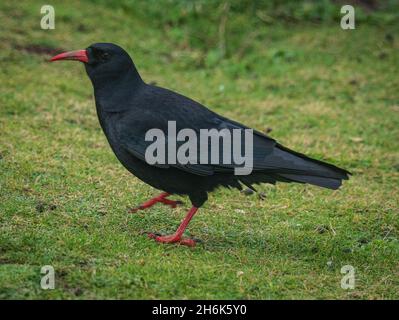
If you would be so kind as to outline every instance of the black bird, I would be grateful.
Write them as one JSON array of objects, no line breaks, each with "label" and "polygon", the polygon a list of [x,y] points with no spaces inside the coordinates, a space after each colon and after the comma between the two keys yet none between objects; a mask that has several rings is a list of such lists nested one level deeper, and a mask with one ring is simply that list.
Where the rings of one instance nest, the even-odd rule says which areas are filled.
[{"label": "black bird", "polygon": [[[248,129],[248,127],[219,115],[187,97],[166,89],[145,83],[140,76],[129,54],[117,45],[109,43],[96,43],[83,50],[62,53],[53,57],[50,61],[65,60],[77,60],[83,62],[87,73],[93,84],[97,112],[100,124],[116,157],[134,175],[146,183],[157,189],[162,190],[162,194],[146,202],[132,211],[146,209],[159,202],[174,207],[180,202],[166,198],[172,194],[187,195],[192,203],[192,207],[174,234],[163,236],[153,234],[149,236],[162,243],[178,243],[191,246],[195,245],[194,240],[182,238],[184,231],[197,210],[207,201],[208,193],[219,187],[237,188],[241,190],[243,184],[252,189],[254,184],[264,183],[289,182],[307,183],[331,189],[339,188],[343,180],[348,179],[349,172],[333,165],[313,159],[285,147],[261,132],[253,130],[253,172],[248,175],[234,175],[234,165],[214,164],[149,164],[144,155],[149,143],[145,139],[146,132],[156,127],[166,133],[168,129],[168,121],[175,121],[177,131],[188,128],[197,132],[201,129],[226,129],[230,131],[234,129]],[[170,143],[167,136],[166,143]]]}]

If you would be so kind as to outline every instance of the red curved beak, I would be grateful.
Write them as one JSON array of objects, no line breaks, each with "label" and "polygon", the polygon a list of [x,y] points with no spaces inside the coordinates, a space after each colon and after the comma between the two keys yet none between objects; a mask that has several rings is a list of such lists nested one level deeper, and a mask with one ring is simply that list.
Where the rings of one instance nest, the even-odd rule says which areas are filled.
[{"label": "red curved beak", "polygon": [[50,62],[52,62],[60,60],[76,60],[87,63],[89,61],[87,53],[87,50],[75,50],[77,51],[72,51],[59,54],[55,56],[50,59]]}]

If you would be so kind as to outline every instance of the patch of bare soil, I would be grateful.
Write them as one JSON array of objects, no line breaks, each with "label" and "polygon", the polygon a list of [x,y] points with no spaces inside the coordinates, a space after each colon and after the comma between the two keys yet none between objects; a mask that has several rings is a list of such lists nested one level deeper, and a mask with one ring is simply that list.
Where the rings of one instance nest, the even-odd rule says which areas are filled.
[{"label": "patch of bare soil", "polygon": [[41,45],[35,44],[31,44],[23,46],[19,45],[14,46],[17,50],[35,54],[40,55],[54,55],[59,53],[65,51],[64,49],[55,47]]}]

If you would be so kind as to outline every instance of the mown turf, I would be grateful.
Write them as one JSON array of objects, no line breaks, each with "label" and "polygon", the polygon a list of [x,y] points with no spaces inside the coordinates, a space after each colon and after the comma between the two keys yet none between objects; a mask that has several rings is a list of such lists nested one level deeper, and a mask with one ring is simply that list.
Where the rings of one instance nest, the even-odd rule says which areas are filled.
[{"label": "mown turf", "polygon": [[[315,299],[399,299],[399,230],[398,201],[399,163],[398,24],[393,15],[369,12],[371,16],[379,14],[387,19],[364,19],[351,31],[341,31],[338,20],[330,19],[323,22],[273,19],[273,12],[258,11],[252,16],[234,10],[234,4],[215,5],[207,11],[207,1],[194,8],[172,3],[157,11],[154,2],[136,2],[110,6],[104,2],[52,1],[56,11],[56,30],[40,30],[40,1],[1,1],[0,9],[0,298],[59,298],[78,299],[122,298]],[[280,184],[275,187],[265,185],[258,188],[267,195],[265,201],[233,191],[223,190],[216,191],[190,225],[188,234],[203,241],[195,248],[158,244],[146,238],[142,231],[173,232],[189,206],[187,198],[183,208],[156,206],[145,212],[129,215],[126,210],[158,192],[134,177],[123,168],[110,150],[96,118],[91,85],[81,64],[71,62],[52,64],[46,62],[51,51],[79,49],[101,41],[118,43],[131,53],[143,78],[192,97],[220,113],[261,130],[272,130],[270,135],[291,148],[334,163],[353,172],[353,177],[335,192],[310,186]],[[40,268],[45,265],[55,266],[56,289],[44,291],[40,287]],[[356,271],[356,289],[344,290],[340,285],[343,265],[352,265]]]}]

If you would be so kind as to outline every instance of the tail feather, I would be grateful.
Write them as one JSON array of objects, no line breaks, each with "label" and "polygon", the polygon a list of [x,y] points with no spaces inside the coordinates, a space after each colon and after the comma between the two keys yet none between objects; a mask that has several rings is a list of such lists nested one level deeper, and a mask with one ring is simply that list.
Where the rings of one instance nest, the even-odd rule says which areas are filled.
[{"label": "tail feather", "polygon": [[276,147],[275,151],[282,159],[295,165],[294,169],[298,170],[298,172],[291,172],[289,173],[297,174],[301,175],[301,172],[305,172],[305,176],[309,175],[313,176],[329,178],[346,180],[349,178],[350,172],[344,169],[338,167],[332,164],[311,158],[303,154],[296,152],[278,144]]},{"label": "tail feather", "polygon": [[289,149],[279,144],[276,144],[271,154],[266,157],[264,162],[259,157],[255,163],[256,172],[245,178],[242,177],[239,179],[247,185],[253,183],[255,184],[263,182],[275,183],[276,181],[289,182],[306,183],[330,189],[338,189],[341,185],[343,180],[348,180],[350,173],[346,170],[338,167],[329,163],[314,159],[302,154]]},{"label": "tail feather", "polygon": [[321,177],[313,176],[309,176],[290,174],[281,174],[279,175],[290,180],[294,182],[306,183],[322,187],[336,190],[340,187],[342,183],[342,179],[338,179]]}]

